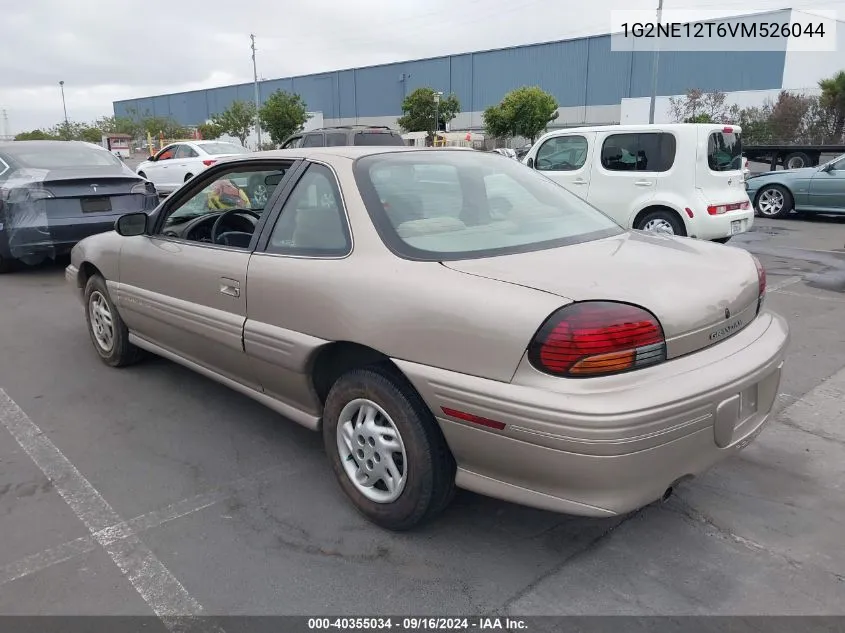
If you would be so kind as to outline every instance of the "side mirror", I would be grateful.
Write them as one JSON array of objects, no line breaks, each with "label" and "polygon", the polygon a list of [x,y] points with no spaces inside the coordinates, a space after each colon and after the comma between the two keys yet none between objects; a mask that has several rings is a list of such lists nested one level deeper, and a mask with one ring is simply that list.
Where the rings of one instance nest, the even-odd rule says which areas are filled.
[{"label": "side mirror", "polygon": [[148,217],[146,213],[139,212],[122,215],[115,223],[115,230],[120,236],[128,237],[144,235],[147,230]]},{"label": "side mirror", "polygon": [[530,157],[529,157],[527,161],[527,165],[528,167],[533,169],[534,167],[534,159]]},{"label": "side mirror", "polygon": [[156,159],[156,155],[152,154],[154,155],[150,155],[147,160],[150,162],[154,162],[158,159]]},{"label": "side mirror", "polygon": [[833,171],[834,167],[834,163],[828,163],[824,165],[823,165],[821,169],[822,172],[829,172]]}]

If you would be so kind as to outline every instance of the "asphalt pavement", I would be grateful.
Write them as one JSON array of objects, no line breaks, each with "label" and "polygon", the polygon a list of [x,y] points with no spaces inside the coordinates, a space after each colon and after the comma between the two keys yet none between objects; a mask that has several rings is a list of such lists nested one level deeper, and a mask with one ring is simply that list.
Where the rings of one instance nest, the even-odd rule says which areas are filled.
[{"label": "asphalt pavement", "polygon": [[228,389],[165,360],[153,359],[123,370],[109,369],[98,360],[86,332],[82,304],[65,284],[62,261],[0,278],[0,614],[72,614],[149,615],[188,611],[215,614],[672,614],[845,614],[845,426],[845,219],[757,221],[754,230],[731,243],[759,255],[769,274],[768,306],[788,318],[793,336],[775,417],[751,447],[680,488],[670,500],[615,519],[586,519],[533,510],[463,492],[435,523],[406,534],[386,533],[360,517],[345,500],[330,471],[318,436]]}]

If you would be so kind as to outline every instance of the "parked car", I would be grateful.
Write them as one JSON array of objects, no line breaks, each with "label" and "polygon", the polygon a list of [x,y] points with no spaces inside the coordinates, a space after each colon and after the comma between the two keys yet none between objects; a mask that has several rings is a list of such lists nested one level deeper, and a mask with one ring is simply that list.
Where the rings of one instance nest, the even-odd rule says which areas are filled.
[{"label": "parked car", "polygon": [[162,148],[159,152],[140,164],[136,170],[138,174],[154,183],[160,193],[171,193],[180,187],[194,176],[225,157],[247,154],[249,150],[233,143],[218,141],[182,141],[170,144]]},{"label": "parked car", "polygon": [[75,141],[15,141],[0,143],[0,273],[10,272],[20,263],[34,265],[48,259],[67,254],[78,241],[92,234],[113,229],[116,218],[126,213],[154,209],[159,199],[154,186],[132,172],[121,160],[99,145]]},{"label": "parked car", "polygon": [[[437,514],[448,504],[455,486],[514,502],[565,513],[598,516],[619,515],[668,495],[679,481],[698,474],[745,447],[763,429],[778,392],[788,332],[786,321],[765,308],[766,275],[761,263],[744,250],[670,236],[624,230],[585,201],[516,161],[464,148],[348,147],[273,151],[225,161],[201,173],[149,215],[136,213],[119,218],[116,231],[87,239],[75,248],[65,274],[82,301],[93,348],[105,364],[118,367],[140,360],[143,350],[171,359],[238,391],[321,434],[338,483],[358,510],[386,529],[407,529]],[[220,184],[260,175],[273,190],[265,207],[233,205],[223,212],[207,201]]]},{"label": "parked car", "polygon": [[772,218],[784,218],[793,210],[803,213],[812,213],[835,214],[845,213],[845,154],[821,166],[797,169],[765,172],[751,177],[746,181],[746,190],[757,212],[761,216]]},{"label": "parked car", "polygon": [[741,127],[706,124],[670,124],[585,127],[553,131],[540,138],[525,157],[524,162],[596,206],[624,227],[725,242],[735,235],[750,230],[755,215],[743,185]]},{"label": "parked car", "polygon": [[284,141],[281,146],[282,149],[317,147],[350,146],[404,146],[405,142],[400,133],[385,126],[352,125],[321,128],[293,135]]}]

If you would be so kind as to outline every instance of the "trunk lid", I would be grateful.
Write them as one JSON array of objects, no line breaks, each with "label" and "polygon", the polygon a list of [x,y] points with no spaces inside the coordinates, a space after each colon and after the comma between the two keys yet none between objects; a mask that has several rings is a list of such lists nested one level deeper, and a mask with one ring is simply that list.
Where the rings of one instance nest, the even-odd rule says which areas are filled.
[{"label": "trunk lid", "polygon": [[626,233],[620,236],[553,249],[513,255],[442,263],[452,270],[544,291],[572,301],[605,300],[628,302],[649,309],[661,322],[667,341],[667,356],[671,358],[714,344],[743,329],[756,315],[759,285],[755,263],[748,253],[742,250],[690,239],[635,233]]},{"label": "trunk lid", "polygon": [[737,126],[701,125],[698,132],[698,145],[696,165],[696,187],[708,202],[715,205],[736,203],[748,201],[744,183],[741,128]]}]

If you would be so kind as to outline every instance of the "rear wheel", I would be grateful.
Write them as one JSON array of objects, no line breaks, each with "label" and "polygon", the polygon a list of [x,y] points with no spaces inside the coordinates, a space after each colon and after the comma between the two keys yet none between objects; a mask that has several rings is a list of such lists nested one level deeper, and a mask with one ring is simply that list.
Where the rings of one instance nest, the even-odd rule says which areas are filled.
[{"label": "rear wheel", "polygon": [[137,362],[142,356],[141,350],[130,343],[128,330],[109,296],[105,281],[100,275],[93,275],[87,282],[85,289],[86,323],[95,349],[103,362],[114,367],[121,367]]},{"label": "rear wheel", "polygon": [[812,165],[812,161],[809,155],[803,152],[794,152],[787,155],[784,159],[784,169],[798,169],[811,166]]},{"label": "rear wheel", "polygon": [[757,195],[755,202],[755,209],[759,215],[770,218],[781,218],[785,217],[789,214],[793,207],[794,202],[791,193],[786,188],[780,185],[773,184],[764,186]]},{"label": "rear wheel", "polygon": [[638,220],[634,228],[640,230],[662,234],[686,236],[683,224],[673,212],[661,209],[657,209],[646,213]]},{"label": "rear wheel", "polygon": [[396,371],[380,366],[351,370],[339,378],[330,390],[324,410],[323,423],[323,440],[332,468],[341,487],[360,513],[376,524],[389,530],[407,530],[439,514],[449,503],[454,492],[455,463],[440,429],[431,412],[413,388]]},{"label": "rear wheel", "polygon": [[184,182],[188,182],[192,177],[193,179],[193,174],[190,174],[190,173],[185,176]]}]

